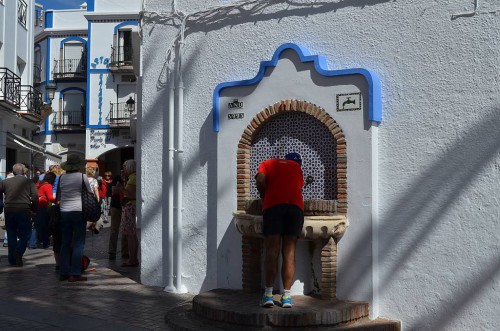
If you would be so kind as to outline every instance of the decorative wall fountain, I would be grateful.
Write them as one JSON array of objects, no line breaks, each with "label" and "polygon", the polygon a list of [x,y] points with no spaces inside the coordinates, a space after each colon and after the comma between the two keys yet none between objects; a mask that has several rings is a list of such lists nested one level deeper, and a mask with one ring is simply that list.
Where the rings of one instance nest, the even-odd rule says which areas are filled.
[{"label": "decorative wall fountain", "polygon": [[341,128],[331,116],[322,108],[304,101],[286,99],[266,108],[260,112],[252,119],[242,135],[238,145],[237,158],[237,203],[238,209],[234,214],[236,228],[243,235],[242,246],[243,261],[242,276],[243,290],[256,291],[262,288],[261,277],[262,233],[262,220],[260,202],[253,178],[261,161],[270,158],[279,158],[292,151],[300,153],[303,160],[302,166],[306,182],[303,192],[305,220],[301,239],[308,240],[323,239],[323,245],[321,255],[321,297],[327,299],[336,299],[336,266],[337,243],[343,235],[348,224],[346,216],[347,210],[347,144]]}]

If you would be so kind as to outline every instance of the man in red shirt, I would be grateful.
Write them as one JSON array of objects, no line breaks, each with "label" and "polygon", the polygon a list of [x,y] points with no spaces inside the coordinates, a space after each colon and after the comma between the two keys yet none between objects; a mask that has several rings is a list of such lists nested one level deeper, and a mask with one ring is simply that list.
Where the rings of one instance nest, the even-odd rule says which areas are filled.
[{"label": "man in red shirt", "polygon": [[281,274],[284,288],[284,293],[281,298],[281,305],[285,308],[291,308],[293,304],[290,292],[295,269],[295,250],[297,239],[301,234],[304,221],[302,189],[304,184],[303,173],[301,167],[302,161],[299,153],[289,153],[282,159],[270,159],[261,163],[257,171],[256,180],[257,188],[263,200],[263,224],[264,244],[266,249],[265,264],[265,292],[261,303],[262,307],[274,307],[273,288],[274,282],[278,272],[278,260],[280,252],[280,245],[283,259]]}]

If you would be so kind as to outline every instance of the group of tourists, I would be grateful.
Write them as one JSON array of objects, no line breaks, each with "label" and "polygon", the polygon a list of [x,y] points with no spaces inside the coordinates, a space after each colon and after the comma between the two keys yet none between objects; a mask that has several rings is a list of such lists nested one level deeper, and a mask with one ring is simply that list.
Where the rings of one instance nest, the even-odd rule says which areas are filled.
[{"label": "group of tourists", "polygon": [[[65,163],[50,166],[47,172],[36,170],[30,179],[26,165],[19,163],[15,164],[5,180],[0,180],[0,213],[4,211],[5,231],[4,245],[8,246],[8,261],[11,266],[23,267],[23,254],[28,247],[48,249],[52,245],[55,262],[55,268],[59,273],[59,280],[74,282],[88,280],[82,274],[85,264],[84,247],[87,229],[97,234],[102,227],[102,223],[107,223],[110,215],[109,260],[116,259],[118,237],[121,231],[122,237],[121,255],[123,262],[122,267],[134,267],[138,265],[138,241],[136,231],[135,201],[136,197],[136,164],[134,160],[125,161],[121,174],[113,178],[111,171],[106,171],[103,178],[99,176],[95,168],[86,166],[86,161],[77,154],[69,154]],[[87,190],[101,205],[101,218],[96,222],[87,222],[84,216],[85,200],[81,201]]]}]

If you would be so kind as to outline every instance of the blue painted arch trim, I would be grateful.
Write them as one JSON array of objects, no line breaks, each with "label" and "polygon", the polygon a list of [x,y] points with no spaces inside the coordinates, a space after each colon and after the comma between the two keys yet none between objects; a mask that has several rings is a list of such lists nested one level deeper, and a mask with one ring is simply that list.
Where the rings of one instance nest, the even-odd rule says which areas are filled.
[{"label": "blue painted arch trim", "polygon": [[132,25],[136,26],[138,25],[138,21],[134,20],[128,20],[130,21],[126,21],[119,24],[114,27],[114,35],[117,35],[119,29],[124,26]]},{"label": "blue painted arch trim", "polygon": [[87,44],[87,40],[84,39],[80,37],[74,36],[70,36],[72,37],[68,37],[60,41],[60,48],[63,48],[65,43],[69,41],[76,40],[82,42],[85,46],[85,48]]},{"label": "blue painted arch trim", "polygon": [[242,86],[250,86],[258,84],[263,78],[267,67],[276,67],[282,53],[287,50],[292,50],[296,52],[302,63],[306,63],[313,62],[315,70],[321,75],[329,77],[338,76],[361,75],[365,78],[368,84],[368,113],[369,121],[380,123],[382,119],[381,84],[377,74],[371,70],[358,68],[341,70],[332,70],[328,69],[327,62],[325,58],[319,55],[311,55],[307,49],[299,45],[292,43],[285,43],[277,48],[271,60],[261,62],[259,71],[254,78],[247,80],[236,81],[220,83],[216,87],[213,94],[213,131],[219,132],[220,126],[220,105],[219,103],[221,91],[226,88]]}]

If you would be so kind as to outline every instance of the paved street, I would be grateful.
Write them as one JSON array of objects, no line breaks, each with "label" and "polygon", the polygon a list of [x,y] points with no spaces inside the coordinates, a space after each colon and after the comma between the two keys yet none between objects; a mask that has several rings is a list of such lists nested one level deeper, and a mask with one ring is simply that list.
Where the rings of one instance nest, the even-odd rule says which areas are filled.
[{"label": "paved street", "polygon": [[[191,300],[192,295],[177,295],[164,292],[162,288],[144,286],[139,283],[139,268],[121,268],[120,252],[116,261],[108,261],[107,256],[107,247],[109,235],[109,228],[104,228],[97,236],[88,231],[85,252],[91,259],[90,271],[86,273],[89,281],[73,283],[60,282],[54,268],[54,261],[51,250],[37,249],[28,249],[24,257],[24,267],[9,267],[7,259],[7,248],[0,247],[0,330],[165,330],[164,314],[170,308]],[[3,239],[3,230],[0,234]]]}]

